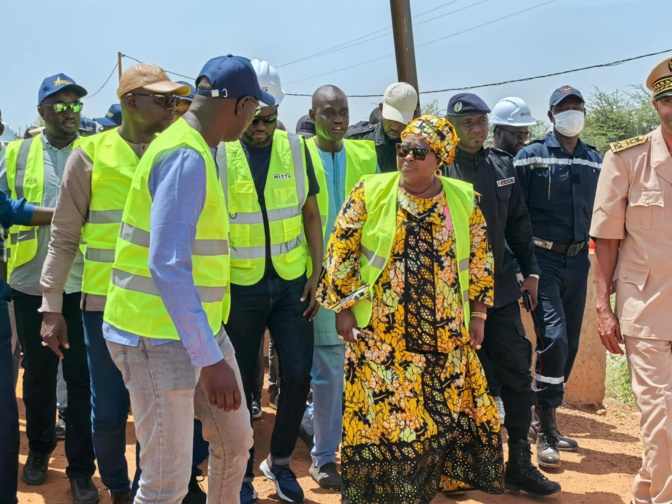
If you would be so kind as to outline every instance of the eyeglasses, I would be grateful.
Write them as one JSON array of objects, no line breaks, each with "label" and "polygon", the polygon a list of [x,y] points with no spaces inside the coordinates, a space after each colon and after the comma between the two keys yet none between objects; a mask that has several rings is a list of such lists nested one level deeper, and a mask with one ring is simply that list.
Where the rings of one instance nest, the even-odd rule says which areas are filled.
[{"label": "eyeglasses", "polygon": [[501,130],[506,132],[514,137],[516,141],[520,142],[524,142],[530,139],[531,137],[531,133],[529,132],[514,132],[505,128],[500,128]]},{"label": "eyeglasses", "polygon": [[271,114],[273,115],[266,116],[262,116],[256,115],[252,122],[252,126],[257,124],[261,121],[265,124],[271,124],[277,121],[278,117],[278,114]]},{"label": "eyeglasses", "polygon": [[52,107],[55,112],[59,114],[66,112],[70,108],[73,114],[77,114],[81,112],[83,108],[83,103],[79,101],[67,103],[62,102],[58,102],[51,104],[45,104],[41,107]]},{"label": "eyeglasses", "polygon": [[413,153],[413,158],[420,161],[425,160],[426,156],[432,150],[427,148],[417,148],[411,147],[398,143],[396,146],[396,156],[403,158],[407,157],[409,153]]},{"label": "eyeglasses", "polygon": [[177,105],[181,98],[178,96],[158,94],[144,93],[129,93],[129,95],[151,97],[158,98],[157,104],[161,105],[165,108],[169,108],[173,106],[177,106]]}]

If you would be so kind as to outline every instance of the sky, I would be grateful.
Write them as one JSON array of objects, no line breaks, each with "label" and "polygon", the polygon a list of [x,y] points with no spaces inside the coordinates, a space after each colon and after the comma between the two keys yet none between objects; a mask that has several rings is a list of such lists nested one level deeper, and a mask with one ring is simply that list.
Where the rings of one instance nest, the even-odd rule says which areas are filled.
[{"label": "sky", "polygon": [[[138,60],[157,64],[166,70],[194,77],[209,58],[230,53],[265,60],[277,67],[285,93],[310,94],[322,84],[338,85],[348,95],[371,94],[380,96],[349,99],[351,124],[368,118],[370,111],[380,102],[385,88],[397,79],[389,2],[385,0],[340,0],[329,3],[323,0],[185,1],[113,0],[55,2],[43,0],[2,0],[0,27],[4,46],[0,84],[0,107],[4,122],[21,131],[37,121],[37,92],[44,77],[63,72],[90,91],[82,114],[88,117],[101,117],[116,99],[117,70],[113,71],[119,51]],[[669,0],[411,0],[418,76],[422,105],[436,99],[442,111],[455,91],[429,94],[423,92],[524,78],[615,61],[672,48],[666,20],[657,21],[669,8]],[[492,106],[505,96],[520,96],[529,104],[536,119],[545,119],[552,90],[570,84],[588,97],[597,87],[603,91],[625,90],[644,81],[654,66],[666,56],[662,54],[612,67],[594,69],[561,76],[472,90]],[[280,117],[290,132],[310,107],[310,97],[287,96],[279,107]],[[123,69],[136,63],[129,58],[122,58]]]}]

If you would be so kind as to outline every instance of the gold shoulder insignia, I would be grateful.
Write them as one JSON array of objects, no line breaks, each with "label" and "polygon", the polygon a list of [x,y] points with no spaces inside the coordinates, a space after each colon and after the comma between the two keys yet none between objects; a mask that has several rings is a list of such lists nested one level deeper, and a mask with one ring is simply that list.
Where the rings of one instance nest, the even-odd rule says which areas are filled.
[{"label": "gold shoulder insignia", "polygon": [[648,141],[648,136],[641,135],[628,139],[611,143],[610,145],[612,152],[617,153],[638,145],[640,145]]}]

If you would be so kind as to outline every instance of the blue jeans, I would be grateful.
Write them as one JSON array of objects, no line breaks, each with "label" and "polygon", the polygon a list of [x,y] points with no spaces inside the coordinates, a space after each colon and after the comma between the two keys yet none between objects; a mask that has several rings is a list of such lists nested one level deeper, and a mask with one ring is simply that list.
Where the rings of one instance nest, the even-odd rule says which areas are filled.
[{"label": "blue jeans", "polygon": [[313,464],[318,467],[335,462],[337,450],[341,441],[343,408],[344,374],[345,345],[314,346],[313,363],[311,373],[312,380],[311,385],[313,392],[313,403],[309,406],[304,415],[302,425],[307,432],[314,436],[314,446],[311,452]]},{"label": "blue jeans", "polygon": [[8,311],[6,297],[10,294],[7,285],[4,281],[0,280],[0,310],[0,504],[15,504],[17,500],[18,462],[19,446],[19,434],[18,411],[15,392],[11,338],[12,334]]}]

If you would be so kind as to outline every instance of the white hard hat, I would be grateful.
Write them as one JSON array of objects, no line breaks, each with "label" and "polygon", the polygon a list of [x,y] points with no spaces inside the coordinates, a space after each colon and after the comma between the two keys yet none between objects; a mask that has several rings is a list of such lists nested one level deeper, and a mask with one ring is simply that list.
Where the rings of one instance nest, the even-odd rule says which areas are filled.
[{"label": "white hard hat", "polygon": [[523,99],[516,97],[506,97],[498,102],[494,107],[491,114],[490,121],[491,125],[512,126],[533,126],[535,122],[530,109]]},{"label": "white hard hat", "polygon": [[259,84],[262,90],[268,92],[275,100],[275,105],[279,105],[282,101],[285,95],[282,89],[279,75],[276,69],[264,60],[253,59],[251,62],[254,69],[257,75]]}]

